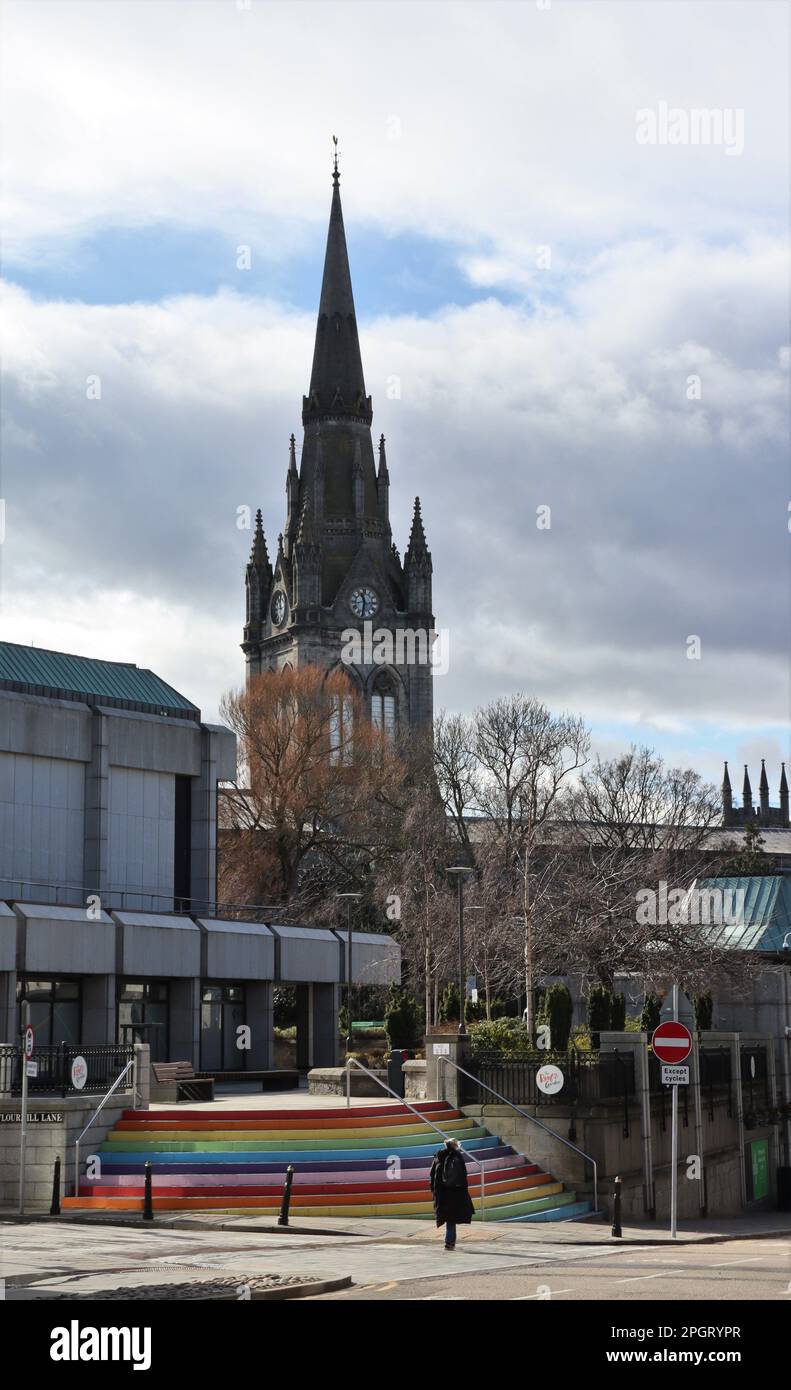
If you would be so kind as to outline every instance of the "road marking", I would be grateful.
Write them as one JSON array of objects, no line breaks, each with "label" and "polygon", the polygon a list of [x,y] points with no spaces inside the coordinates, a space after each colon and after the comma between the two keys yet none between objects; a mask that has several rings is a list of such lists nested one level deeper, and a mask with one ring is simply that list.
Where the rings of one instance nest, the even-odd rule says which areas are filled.
[{"label": "road marking", "polygon": [[737,1267],[750,1262],[757,1262],[764,1258],[762,1255],[741,1260],[724,1262],[707,1266],[709,1268]]},{"label": "road marking", "polygon": [[636,1282],[643,1280],[648,1280],[666,1278],[673,1274],[680,1274],[685,1271],[682,1269],[675,1269],[675,1270],[648,1275],[638,1276],[622,1279],[618,1279],[612,1282],[617,1283]]},{"label": "road marking", "polygon": [[526,1296],[516,1296],[509,1301],[527,1301],[536,1300],[549,1301],[556,1296],[568,1292],[573,1292],[574,1288],[566,1288],[564,1289],[552,1289],[548,1298],[546,1294],[537,1294]]}]

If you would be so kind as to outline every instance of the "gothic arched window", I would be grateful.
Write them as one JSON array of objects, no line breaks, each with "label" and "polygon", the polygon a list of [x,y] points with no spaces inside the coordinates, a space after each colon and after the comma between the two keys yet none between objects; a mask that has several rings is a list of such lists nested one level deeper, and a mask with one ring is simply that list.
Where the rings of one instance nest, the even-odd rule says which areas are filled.
[{"label": "gothic arched window", "polygon": [[386,676],[380,675],[375,682],[372,696],[371,715],[373,726],[392,738],[395,734],[396,720],[396,699],[392,683]]},{"label": "gothic arched window", "polygon": [[331,704],[329,725],[330,747],[330,760],[332,764],[350,763],[352,756],[352,732],[353,710],[351,697],[334,694],[331,698]]}]

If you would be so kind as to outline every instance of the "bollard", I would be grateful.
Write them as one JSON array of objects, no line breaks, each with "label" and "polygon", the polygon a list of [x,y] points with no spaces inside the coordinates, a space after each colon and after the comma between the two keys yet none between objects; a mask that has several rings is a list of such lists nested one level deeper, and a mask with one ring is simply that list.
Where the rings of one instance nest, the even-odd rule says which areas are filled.
[{"label": "bollard", "polygon": [[153,1220],[154,1215],[153,1211],[152,1192],[152,1175],[151,1160],[145,1161],[145,1176],[144,1197],[143,1220]]},{"label": "bollard", "polygon": [[291,1192],[294,1170],[293,1165],[288,1164],[286,1172],[283,1195],[280,1212],[277,1225],[286,1227],[289,1223],[289,1212]]},{"label": "bollard", "polygon": [[616,1176],[614,1180],[613,1207],[613,1222],[611,1230],[611,1235],[618,1238],[622,1238],[621,1213],[621,1180],[620,1176]]},{"label": "bollard", "polygon": [[53,1178],[52,1197],[50,1211],[50,1216],[57,1216],[61,1214],[60,1197],[60,1185],[61,1161],[60,1156],[56,1156],[54,1167]]}]

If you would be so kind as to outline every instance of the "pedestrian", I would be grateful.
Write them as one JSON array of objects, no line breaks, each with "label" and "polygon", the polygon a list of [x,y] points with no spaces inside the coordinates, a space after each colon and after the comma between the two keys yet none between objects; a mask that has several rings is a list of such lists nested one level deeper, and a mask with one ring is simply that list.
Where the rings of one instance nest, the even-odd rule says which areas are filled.
[{"label": "pedestrian", "polygon": [[445,1226],[445,1249],[451,1251],[455,1249],[457,1224],[471,1224],[474,1208],[469,1193],[466,1165],[457,1138],[447,1138],[444,1147],[438,1150],[433,1161],[430,1176],[437,1227]]}]

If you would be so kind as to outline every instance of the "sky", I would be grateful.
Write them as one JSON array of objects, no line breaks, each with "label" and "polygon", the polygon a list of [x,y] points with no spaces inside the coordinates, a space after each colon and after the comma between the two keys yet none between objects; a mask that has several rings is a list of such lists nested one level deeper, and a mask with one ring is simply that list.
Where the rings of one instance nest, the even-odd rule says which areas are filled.
[{"label": "sky", "polygon": [[[402,552],[418,492],[433,560],[436,622],[449,635],[449,671],[435,677],[435,706],[458,712],[519,689],[586,718],[604,757],[638,742],[719,782],[722,764],[767,761],[773,804],[788,744],[789,674],[789,4],[784,0],[523,0],[519,3],[265,3],[261,0],[7,0],[2,9],[3,396],[0,632],[4,639],[149,666],[216,719],[221,693],[243,682],[244,569],[252,541],[244,509],[262,507],[271,552],[284,522],[288,444],[308,382],[331,190],[331,134],[338,134],[345,222],[374,431],[386,433],[394,536]],[[715,112],[706,143],[690,112]]]}]

